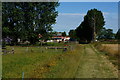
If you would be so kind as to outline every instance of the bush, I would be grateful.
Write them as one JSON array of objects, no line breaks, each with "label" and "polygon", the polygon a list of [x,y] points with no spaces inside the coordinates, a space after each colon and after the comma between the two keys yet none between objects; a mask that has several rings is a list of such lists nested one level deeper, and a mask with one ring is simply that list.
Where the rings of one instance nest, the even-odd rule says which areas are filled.
[{"label": "bush", "polygon": [[5,41],[2,41],[2,47],[6,47],[6,45]]}]

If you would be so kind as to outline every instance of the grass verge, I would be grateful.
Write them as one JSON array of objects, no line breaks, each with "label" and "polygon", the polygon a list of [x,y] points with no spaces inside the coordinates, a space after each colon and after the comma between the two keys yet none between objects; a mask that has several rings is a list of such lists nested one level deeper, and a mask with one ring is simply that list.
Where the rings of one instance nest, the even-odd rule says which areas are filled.
[{"label": "grass verge", "polygon": [[105,55],[108,59],[109,60],[120,70],[120,66],[119,68],[120,64],[119,53],[119,44],[105,44],[99,43],[95,43],[93,44],[96,49],[102,54]]}]

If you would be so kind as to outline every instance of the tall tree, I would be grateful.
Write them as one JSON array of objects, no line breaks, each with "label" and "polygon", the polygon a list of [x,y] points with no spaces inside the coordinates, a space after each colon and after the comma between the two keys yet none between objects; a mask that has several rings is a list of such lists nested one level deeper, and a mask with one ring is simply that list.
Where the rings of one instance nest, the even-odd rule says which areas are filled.
[{"label": "tall tree", "polygon": [[66,31],[62,32],[62,36],[66,37],[64,36],[66,36],[66,32],[64,32]]},{"label": "tall tree", "polygon": [[77,27],[76,30],[76,35],[81,39],[79,40],[84,40],[88,42],[93,41],[97,40],[96,39],[97,34],[98,34],[103,27],[105,23],[102,12],[96,9],[92,9],[88,11],[86,16],[84,17],[84,21],[80,24],[81,25]]},{"label": "tall tree", "polygon": [[80,41],[84,42],[88,42],[87,43],[91,41],[92,39],[93,30],[88,23],[87,16],[86,17],[85,15],[84,20],[80,25],[80,26],[76,28],[76,34]]},{"label": "tall tree", "polygon": [[24,17],[21,15],[22,11],[21,13],[22,10],[18,8],[18,3],[3,3],[2,6],[2,16],[3,16],[2,20],[2,24],[3,30],[2,29],[3,33],[3,37],[2,35],[3,38],[8,36],[12,38],[14,42],[16,42],[18,37],[20,36],[19,31],[20,28],[18,28],[22,26],[20,21],[23,19],[20,19]]},{"label": "tall tree", "polygon": [[39,33],[43,35],[43,38],[45,38],[49,35],[49,31],[53,30],[52,29],[52,24],[55,24],[57,15],[58,15],[58,11],[57,13],[56,8],[57,6],[58,8],[59,4],[58,2],[46,2],[48,3],[44,2],[39,3],[33,2],[18,2],[20,3],[14,2],[10,2],[12,3],[3,3],[2,7],[3,9],[2,8],[3,12],[2,10],[3,19],[2,17],[3,25],[2,23],[3,29],[3,37],[7,37],[8,36],[12,38],[13,38],[14,42],[17,42],[17,38],[20,38],[24,40],[28,40],[32,43],[35,43],[36,42],[38,38],[37,37]]},{"label": "tall tree", "polygon": [[97,36],[99,40],[102,39],[106,39],[104,40],[109,39],[114,39],[114,37],[115,37],[112,29],[108,29],[105,28],[101,29],[101,30],[98,35],[99,36]]},{"label": "tall tree", "polygon": [[119,28],[115,36],[116,39],[120,40],[120,30]]},{"label": "tall tree", "polygon": [[74,39],[78,38],[76,37],[76,33],[75,30],[70,30],[69,33],[69,37],[73,38]]},{"label": "tall tree", "polygon": [[97,34],[98,34],[105,24],[104,18],[102,12],[96,9],[92,9],[87,12],[88,20],[91,28],[92,26],[93,29],[93,41],[97,40],[96,39]]}]

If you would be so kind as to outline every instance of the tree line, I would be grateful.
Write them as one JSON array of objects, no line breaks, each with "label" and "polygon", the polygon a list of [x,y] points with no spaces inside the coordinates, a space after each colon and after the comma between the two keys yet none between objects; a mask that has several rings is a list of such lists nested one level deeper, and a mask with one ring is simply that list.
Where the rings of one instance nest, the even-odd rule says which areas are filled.
[{"label": "tree line", "polygon": [[29,43],[35,44],[38,40],[38,34],[41,34],[43,39],[46,39],[51,35],[49,34],[52,30],[52,25],[56,23],[56,18],[58,15],[58,11],[56,9],[59,5],[59,3],[57,2],[39,2],[41,3],[35,2],[18,2],[20,3],[16,2],[3,2],[2,5],[2,18],[3,16],[2,21],[2,39],[7,38],[5,37],[10,37],[15,44],[17,44],[17,39],[19,38],[23,41],[27,40],[31,42]]},{"label": "tree line", "polygon": [[89,9],[87,13],[84,17],[84,19],[82,23],[74,30],[70,30],[69,32],[69,36],[74,39],[76,39],[80,42],[88,43],[93,42],[97,40],[101,40],[116,39],[120,39],[120,28],[119,31],[118,30],[117,34],[114,34],[112,29],[107,29],[104,27],[105,23],[104,19],[103,14],[102,12],[96,9],[91,9],[90,11]]},{"label": "tree line", "polygon": [[[18,2],[20,3],[14,2],[3,2],[2,5],[2,39],[7,38],[5,37],[10,37],[14,43],[15,44],[19,43],[18,42],[18,38],[22,40],[22,41],[26,41],[26,40],[30,41],[31,44],[35,44],[38,40],[39,42],[38,34],[40,34],[42,35],[41,39],[45,40],[50,38],[54,33],[53,31],[52,33],[52,25],[56,23],[56,17],[58,16],[58,12],[56,9],[59,5],[59,3],[57,2],[39,2],[41,3],[35,2]],[[107,29],[104,27],[105,23],[104,18],[102,12],[96,9],[92,9],[87,12],[87,13],[84,17],[84,19],[80,25],[74,30],[70,30],[69,32],[69,36],[70,36],[72,40],[77,40],[81,42],[87,42],[87,43],[96,41],[96,39],[114,39],[112,38],[120,39],[120,28],[116,34],[114,34],[112,29]],[[66,33],[64,32],[61,34],[64,36],[66,36]]]}]

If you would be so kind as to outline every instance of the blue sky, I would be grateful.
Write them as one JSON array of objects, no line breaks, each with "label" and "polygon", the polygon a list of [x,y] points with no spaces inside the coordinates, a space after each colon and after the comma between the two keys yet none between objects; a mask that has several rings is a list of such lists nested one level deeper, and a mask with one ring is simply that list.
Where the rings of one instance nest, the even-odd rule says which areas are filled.
[{"label": "blue sky", "polygon": [[108,28],[113,29],[113,32],[116,33],[118,29],[118,3],[116,2],[60,2],[60,6],[57,9],[57,10],[59,13],[57,18],[55,19],[57,20],[55,25],[53,25],[53,29],[54,31],[58,31],[62,32],[64,31],[69,32],[69,30],[74,29],[79,26],[82,21],[88,10],[95,8],[103,12],[103,15],[105,19],[105,23],[106,22],[104,27]]}]

